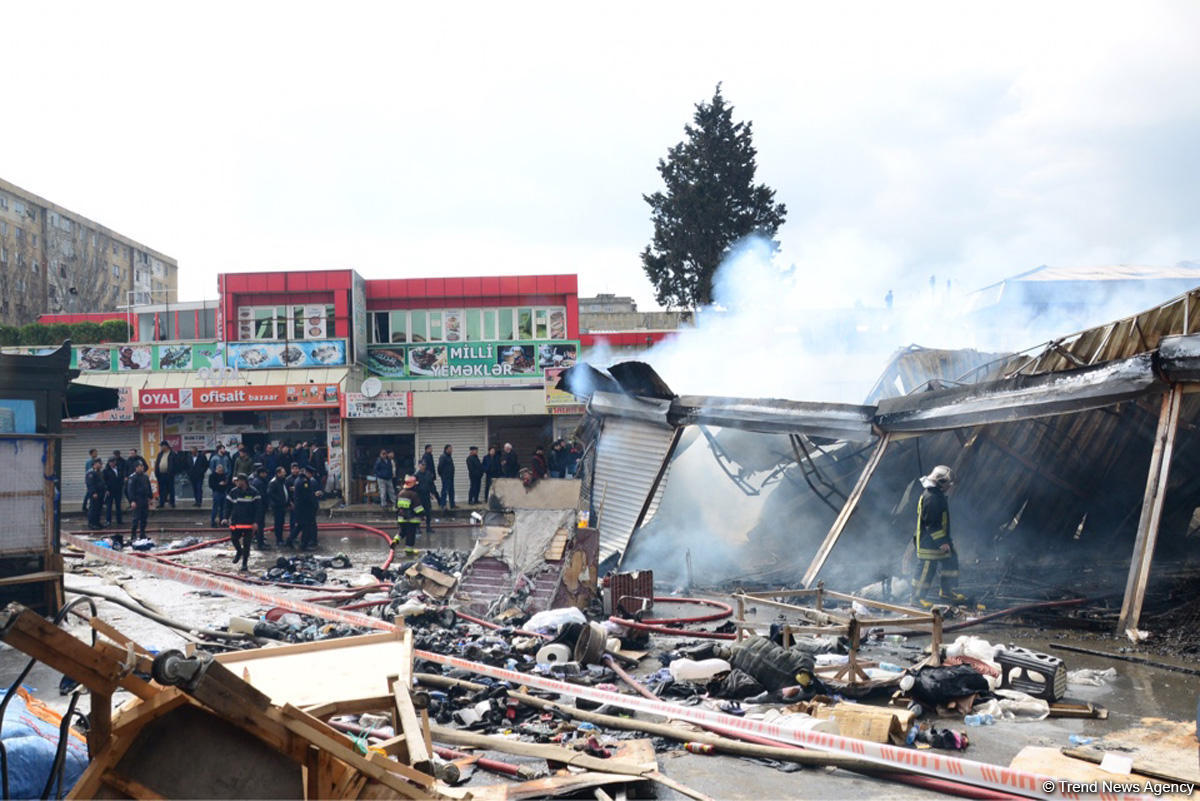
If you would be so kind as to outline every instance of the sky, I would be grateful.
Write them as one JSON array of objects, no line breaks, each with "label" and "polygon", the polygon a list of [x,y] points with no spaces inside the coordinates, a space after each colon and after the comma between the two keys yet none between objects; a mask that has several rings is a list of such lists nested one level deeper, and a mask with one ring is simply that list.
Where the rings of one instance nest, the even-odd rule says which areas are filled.
[{"label": "sky", "polygon": [[1200,3],[934,2],[281,3],[0,2],[5,99],[0,117],[0,176],[179,259],[181,300],[215,297],[217,272],[350,266],[368,278],[578,272],[581,294],[631,294],[643,309],[656,305],[638,259],[653,230],[642,195],[661,188],[656,165],[719,81],[738,118],[753,121],[759,173],[789,208],[778,257],[812,279],[811,304],[879,304],[889,288],[901,304],[934,274],[969,289],[1044,264],[1169,263],[1200,258]]}]

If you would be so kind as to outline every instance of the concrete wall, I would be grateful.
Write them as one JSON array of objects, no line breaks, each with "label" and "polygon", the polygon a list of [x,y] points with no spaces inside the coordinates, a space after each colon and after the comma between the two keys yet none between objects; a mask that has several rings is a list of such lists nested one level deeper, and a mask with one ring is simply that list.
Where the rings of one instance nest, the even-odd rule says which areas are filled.
[{"label": "concrete wall", "polygon": [[633,312],[617,313],[603,313],[583,312],[581,300],[580,327],[581,333],[605,331],[657,330],[674,329],[690,321],[692,317],[691,312],[683,311]]}]

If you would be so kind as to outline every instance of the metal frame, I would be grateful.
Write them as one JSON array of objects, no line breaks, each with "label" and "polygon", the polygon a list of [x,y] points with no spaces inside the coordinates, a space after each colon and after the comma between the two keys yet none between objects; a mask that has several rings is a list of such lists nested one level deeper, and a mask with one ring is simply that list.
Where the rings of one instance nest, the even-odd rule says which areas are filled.
[{"label": "metal frame", "polygon": [[[868,599],[862,597],[826,589],[822,581],[815,588],[809,589],[750,592],[739,590],[732,595],[736,608],[736,640],[741,642],[747,629],[756,629],[763,624],[745,622],[746,603],[769,606],[804,618],[806,625],[785,624],[783,628],[783,647],[790,647],[794,633],[846,636],[850,639],[850,653],[846,664],[838,668],[831,678],[854,685],[871,681],[862,668],[874,666],[873,662],[860,662],[858,655],[863,629],[882,627],[918,627],[929,626],[931,635],[931,654],[920,664],[937,666],[941,664],[940,654],[943,622],[941,612],[937,609],[926,611]],[[892,617],[859,618],[856,611],[846,613],[825,608],[826,599],[846,602],[893,613]],[[813,607],[800,606],[777,599],[812,599]]]}]

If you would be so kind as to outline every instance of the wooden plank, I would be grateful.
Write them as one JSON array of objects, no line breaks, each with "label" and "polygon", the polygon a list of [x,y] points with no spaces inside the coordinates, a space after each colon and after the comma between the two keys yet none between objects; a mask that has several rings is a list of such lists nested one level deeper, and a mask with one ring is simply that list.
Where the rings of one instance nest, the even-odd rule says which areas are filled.
[{"label": "wooden plank", "polygon": [[10,645],[54,669],[80,682],[92,692],[111,695],[117,686],[122,672],[120,663],[103,655],[26,607],[9,607],[13,614],[8,614],[0,627],[0,638]]},{"label": "wooden plank", "polygon": [[38,571],[30,573],[19,575],[0,578],[0,586],[6,586],[42,582],[46,582],[58,580],[62,574],[52,571]]},{"label": "wooden plank", "polygon": [[94,799],[99,791],[105,775],[113,765],[115,765],[124,754],[129,742],[126,738],[113,737],[103,749],[98,752],[91,752],[91,760],[84,772],[68,794],[66,799]]},{"label": "wooden plank", "polygon": [[806,588],[811,586],[835,546],[864,492],[874,472],[878,466],[888,446],[891,436],[890,432],[885,432],[880,438],[855,486],[807,570],[801,583]]},{"label": "wooden plank", "polygon": [[158,691],[155,696],[123,712],[114,723],[113,732],[115,736],[130,738],[146,724],[190,701],[189,697],[177,688],[172,687]]},{"label": "wooden plank", "polygon": [[215,660],[224,664],[237,663],[264,658],[277,658],[330,650],[352,648],[384,642],[396,641],[397,637],[395,633],[387,632],[379,632],[363,635],[279,646],[266,647],[226,653],[216,656]]},{"label": "wooden plank", "polygon": [[132,645],[136,653],[143,656],[152,657],[150,651],[142,646],[102,619],[97,617],[92,617],[87,620],[91,628],[121,646]]},{"label": "wooden plank", "polygon": [[329,702],[303,707],[304,711],[315,718],[322,719],[341,714],[359,714],[376,711],[389,711],[394,704],[394,697],[389,694]]},{"label": "wooden plank", "polygon": [[102,777],[102,782],[124,796],[133,799],[152,801],[166,801],[166,797],[157,793],[139,782],[121,776],[108,770]]},{"label": "wooden plank", "polygon": [[408,785],[403,781],[390,775],[399,774],[414,783],[426,788],[433,787],[434,777],[392,760],[384,760],[390,764],[384,765],[359,755],[348,737],[291,705],[286,705],[281,708],[272,710],[270,715],[288,729],[321,748],[329,751],[336,757],[380,781],[380,775],[387,775],[392,782],[383,782],[412,798],[417,788]]},{"label": "wooden plank", "polygon": [[303,764],[303,783],[305,790],[305,801],[317,801],[323,797],[321,785],[322,777],[321,772],[322,751],[312,744],[305,749],[305,758]]},{"label": "wooden plank", "polygon": [[1130,628],[1136,628],[1139,622],[1169,479],[1171,462],[1180,411],[1182,392],[1180,384],[1175,384],[1163,397],[1139,523],[1120,615],[1115,631],[1120,635]]},{"label": "wooden plank", "polygon": [[432,748],[427,749],[422,728],[406,684],[398,681],[394,686],[393,693],[399,725],[396,731],[407,736],[408,763],[423,772],[433,775]]}]

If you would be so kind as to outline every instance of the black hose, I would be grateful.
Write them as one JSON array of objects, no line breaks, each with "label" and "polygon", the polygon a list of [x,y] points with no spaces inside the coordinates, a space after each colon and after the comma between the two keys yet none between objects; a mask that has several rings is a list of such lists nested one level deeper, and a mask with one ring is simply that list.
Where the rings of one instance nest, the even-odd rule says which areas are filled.
[{"label": "black hose", "polygon": [[[24,681],[36,663],[37,659],[31,658],[10,687],[4,697],[0,702],[0,727],[1,727],[7,707],[13,695]],[[10,799],[10,792],[8,768],[7,749],[0,738],[0,787],[2,787],[4,801]],[[55,616],[54,623],[58,627],[75,606],[81,603],[86,603],[90,606],[93,617],[97,615],[97,609],[95,603],[90,598],[82,597],[73,600],[62,607]],[[92,634],[93,646],[96,640],[96,633],[93,629]]]},{"label": "black hose", "polygon": [[81,693],[77,690],[72,695],[67,711],[62,718],[59,730],[59,738],[55,755],[47,779],[40,797],[44,801],[48,801],[56,776],[58,780],[58,788],[55,794],[56,799],[61,796],[63,768],[65,761],[65,756],[69,734],[70,723]]}]

